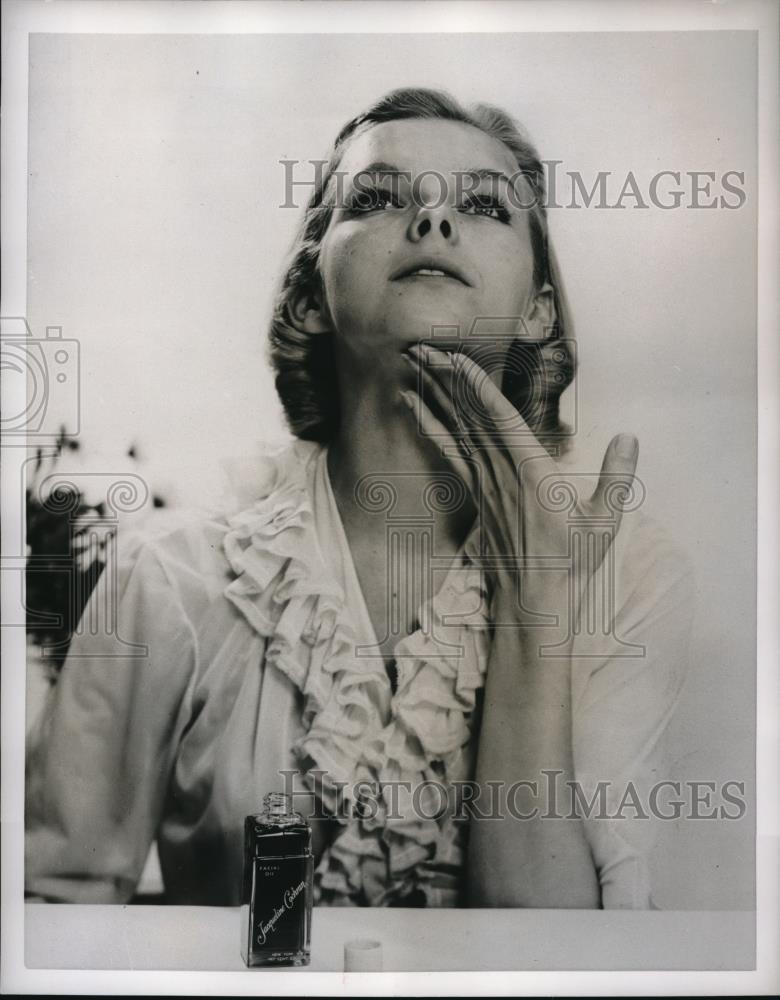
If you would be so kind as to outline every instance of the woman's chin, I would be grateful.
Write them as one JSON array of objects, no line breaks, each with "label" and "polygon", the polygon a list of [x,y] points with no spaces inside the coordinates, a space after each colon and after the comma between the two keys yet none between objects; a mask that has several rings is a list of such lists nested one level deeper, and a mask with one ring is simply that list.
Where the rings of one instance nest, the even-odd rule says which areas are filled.
[{"label": "woman's chin", "polygon": [[[414,343],[425,342],[429,343],[440,342],[455,345],[461,340],[466,338],[474,322],[474,316],[466,316],[446,302],[431,301],[424,303],[415,303],[416,308],[390,309],[385,315],[386,329],[392,332],[392,339],[401,346],[401,350]],[[412,306],[411,302],[403,304]]]}]

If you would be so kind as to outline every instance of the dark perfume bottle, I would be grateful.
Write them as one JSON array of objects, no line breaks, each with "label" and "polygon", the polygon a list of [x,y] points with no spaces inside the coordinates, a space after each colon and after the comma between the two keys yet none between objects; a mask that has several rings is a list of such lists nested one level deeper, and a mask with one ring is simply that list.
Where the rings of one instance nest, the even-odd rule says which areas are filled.
[{"label": "dark perfume bottle", "polygon": [[313,858],[311,848],[311,829],[299,813],[292,811],[290,797],[282,793],[270,793],[265,796],[263,809],[259,814],[246,817],[244,834],[244,863],[241,918],[241,954],[247,966],[282,965],[302,966],[309,965],[312,906]]}]

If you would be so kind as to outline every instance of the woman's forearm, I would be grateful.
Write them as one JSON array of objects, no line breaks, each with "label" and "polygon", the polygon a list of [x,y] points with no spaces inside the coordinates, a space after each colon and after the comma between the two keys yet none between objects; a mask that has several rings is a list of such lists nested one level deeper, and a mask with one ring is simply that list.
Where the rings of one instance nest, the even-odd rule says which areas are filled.
[{"label": "woman's forearm", "polygon": [[[572,908],[599,908],[600,899],[599,883],[581,818],[570,818],[568,797],[553,810],[546,793],[552,780],[561,791],[567,789],[565,782],[574,780],[572,745],[570,657],[542,658],[539,653],[540,633],[517,627],[496,627],[487,673],[476,774],[478,795],[470,825],[468,877],[469,903],[473,906]],[[512,620],[498,613],[495,620]],[[478,818],[490,813],[501,818]]]}]

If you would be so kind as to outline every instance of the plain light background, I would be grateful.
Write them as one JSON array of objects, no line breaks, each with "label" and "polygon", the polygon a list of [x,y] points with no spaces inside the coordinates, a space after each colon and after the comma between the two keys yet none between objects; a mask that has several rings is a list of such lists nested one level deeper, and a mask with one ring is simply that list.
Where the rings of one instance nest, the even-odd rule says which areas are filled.
[{"label": "plain light background", "polygon": [[[30,45],[28,317],[36,336],[51,324],[80,341],[83,462],[97,471],[121,471],[128,443],[136,443],[151,485],[177,505],[210,502],[220,494],[222,460],[286,436],[264,356],[270,298],[300,213],[285,208],[281,158],[319,159],[344,121],[392,87],[411,84],[447,88],[464,101],[483,100],[504,106],[526,126],[544,158],[591,179],[602,169],[621,180],[630,169],[645,188],[656,171],[744,171],[747,202],[740,210],[552,210],[551,227],[576,321],[580,363],[577,392],[578,448],[585,468],[598,468],[603,448],[617,431],[632,430],[641,440],[640,474],[648,492],[647,507],[692,554],[698,578],[698,606],[688,686],[672,731],[673,776],[681,780],[745,781],[752,798],[755,694],[755,181],[756,149],[755,36],[749,32],[667,34],[215,36],[32,36]],[[655,856],[660,904],[666,908],[750,908],[753,901],[753,822],[669,822]]]}]

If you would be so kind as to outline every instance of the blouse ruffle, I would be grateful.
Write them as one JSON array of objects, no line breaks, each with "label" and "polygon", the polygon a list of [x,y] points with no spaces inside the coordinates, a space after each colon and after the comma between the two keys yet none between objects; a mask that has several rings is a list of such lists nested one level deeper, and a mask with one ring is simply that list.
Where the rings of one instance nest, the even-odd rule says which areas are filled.
[{"label": "blouse ruffle", "polygon": [[420,604],[417,621],[423,625],[397,643],[394,653],[398,674],[394,693],[382,658],[356,655],[361,639],[341,585],[325,560],[317,533],[310,486],[313,462],[324,459],[324,446],[299,441],[266,460],[269,464],[261,494],[250,508],[231,518],[223,549],[236,576],[224,592],[266,642],[266,663],[276,666],[303,694],[303,735],[292,748],[308,786],[341,826],[320,860],[315,877],[315,898],[322,903],[384,905],[455,905],[465,849],[466,823],[457,816],[453,783],[473,777],[473,731],[478,692],[484,684],[489,648],[488,598],[483,574],[476,564],[478,532],[471,531],[436,595]]}]

